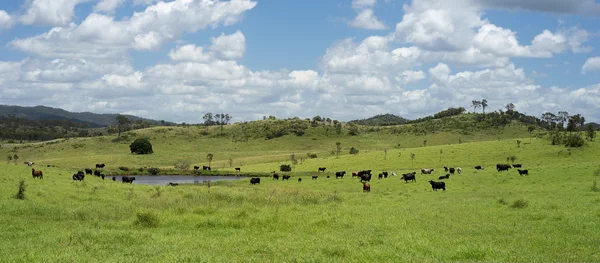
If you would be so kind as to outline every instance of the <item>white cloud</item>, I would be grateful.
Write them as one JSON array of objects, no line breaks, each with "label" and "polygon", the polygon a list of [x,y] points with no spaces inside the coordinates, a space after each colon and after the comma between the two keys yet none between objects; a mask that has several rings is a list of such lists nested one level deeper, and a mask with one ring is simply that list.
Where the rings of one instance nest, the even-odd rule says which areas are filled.
[{"label": "white cloud", "polygon": [[385,24],[378,19],[374,14],[373,10],[371,9],[363,9],[363,10],[359,12],[355,19],[349,22],[349,25],[353,26],[353,27],[366,29],[381,30],[386,29],[386,28]]},{"label": "white cloud", "polygon": [[376,4],[376,0],[353,0],[352,3],[352,7],[355,9],[371,8],[372,7]]},{"label": "white cloud", "polygon": [[71,24],[65,27],[55,27],[47,33],[27,38],[14,40],[9,44],[18,49],[42,56],[55,57],[107,57],[121,56],[130,48],[142,50],[150,50],[155,49],[167,41],[173,41],[186,32],[194,32],[207,27],[228,26],[240,20],[244,12],[253,8],[257,3],[249,0],[221,1],[198,0],[194,1],[186,0],[176,0],[168,3],[162,2],[147,7],[143,12],[136,12],[129,18],[115,22],[114,17],[92,13],[79,25]]},{"label": "white cloud", "polygon": [[211,55],[204,51],[203,47],[198,47],[194,45],[186,45],[179,47],[175,50],[170,50],[169,56],[172,60],[177,61],[202,62],[207,62],[211,59]]},{"label": "white cloud", "polygon": [[588,58],[582,68],[582,72],[585,73],[593,71],[600,71],[600,57],[592,57]]},{"label": "white cloud", "polygon": [[11,28],[14,24],[12,17],[5,11],[4,10],[0,10],[0,32],[2,32],[4,30]]},{"label": "white cloud", "polygon": [[32,0],[27,2],[27,11],[20,17],[20,21],[25,24],[47,25],[54,26],[60,26],[68,24],[73,19],[75,6],[88,0]]},{"label": "white cloud", "polygon": [[408,70],[403,72],[395,79],[399,82],[406,84],[410,83],[417,82],[426,78],[426,74],[422,71],[421,70],[417,71]]},{"label": "white cloud", "polygon": [[600,3],[593,0],[572,0],[568,1],[562,0],[529,0],[525,1],[515,0],[474,0],[474,2],[485,7],[501,8],[515,10],[519,10],[538,11],[556,13],[568,13],[581,14],[596,15],[600,14]]},{"label": "white cloud", "polygon": [[97,12],[101,12],[112,13],[121,5],[127,1],[128,0],[100,0],[100,2],[94,6],[94,11]]},{"label": "white cloud", "polygon": [[244,35],[239,31],[238,31],[230,35],[221,34],[220,36],[212,39],[212,45],[210,49],[214,54],[220,57],[227,59],[235,59],[243,57],[245,52],[246,40]]}]

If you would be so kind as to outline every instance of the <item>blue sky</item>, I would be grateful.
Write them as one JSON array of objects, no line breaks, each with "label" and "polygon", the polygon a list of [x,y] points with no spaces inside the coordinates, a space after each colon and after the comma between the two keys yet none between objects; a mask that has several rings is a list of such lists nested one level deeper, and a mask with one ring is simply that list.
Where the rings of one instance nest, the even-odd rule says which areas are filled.
[{"label": "blue sky", "polygon": [[46,105],[74,111],[124,113],[179,122],[201,122],[204,112],[230,113],[236,121],[260,119],[263,115],[310,117],[318,115],[344,120],[368,117],[376,114],[391,113],[410,118],[422,117],[449,107],[469,107],[471,100],[487,99],[492,111],[514,102],[519,111],[539,116],[544,112],[565,110],[572,114],[581,113],[590,121],[600,121],[600,27],[600,3],[592,0],[535,0],[513,1],[489,0],[405,0],[302,1],[254,0],[211,1],[205,0],[28,0],[0,2],[0,103],[18,105]]}]

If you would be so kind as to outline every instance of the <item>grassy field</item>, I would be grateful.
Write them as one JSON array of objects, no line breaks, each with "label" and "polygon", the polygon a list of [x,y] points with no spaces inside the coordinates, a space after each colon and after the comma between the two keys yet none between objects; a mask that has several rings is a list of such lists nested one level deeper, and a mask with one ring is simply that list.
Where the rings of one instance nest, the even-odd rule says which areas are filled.
[{"label": "grassy field", "polygon": [[[0,152],[6,157],[16,146],[20,161],[0,164],[0,261],[7,262],[438,262],[442,261],[565,262],[600,262],[600,185],[594,188],[597,177],[593,174],[599,167],[600,143],[591,142],[580,150],[551,145],[544,139],[534,138],[531,143],[523,127],[513,126],[503,130],[466,136],[442,132],[429,136],[400,136],[382,133],[364,133],[359,136],[324,136],[320,134],[236,143],[229,140],[197,135],[198,128],[155,128],[137,132],[136,136],[150,136],[156,154],[145,156],[130,155],[127,143],[113,143],[110,138],[91,138],[22,145],[3,145]],[[177,160],[187,160],[196,165],[207,165],[206,153],[215,154],[212,166],[222,171],[233,171],[228,161],[248,172],[269,172],[289,162],[289,155],[305,156],[309,152],[318,154],[318,158],[304,160],[296,165],[290,181],[277,181],[264,177],[260,185],[250,185],[247,179],[201,185],[187,185],[172,187],[124,184],[89,176],[82,182],[74,182],[71,177],[75,170],[106,162],[108,172],[118,166],[171,168]],[[362,184],[348,176],[344,179],[324,178],[337,170],[353,171],[365,169],[401,173],[426,167],[437,169],[432,175],[417,175],[417,183],[405,183],[398,176],[371,182],[371,193],[362,193]],[[446,180],[447,191],[433,192],[427,181],[443,175],[443,165],[463,168],[463,173]],[[513,155],[530,171],[530,176],[519,176],[516,170],[499,173],[492,167]],[[44,180],[32,179],[31,168],[21,163],[27,160],[36,161],[35,168],[44,170]],[[14,199],[21,179],[25,181],[25,200]],[[344,154],[340,156],[331,155],[337,140],[343,144]],[[359,155],[346,154],[349,147],[360,148]],[[327,167],[326,173],[317,173],[317,167]],[[484,170],[473,170],[474,165],[484,165]],[[309,176],[318,174],[318,180],[310,180]],[[522,141],[519,148],[515,142],[516,138]]]}]

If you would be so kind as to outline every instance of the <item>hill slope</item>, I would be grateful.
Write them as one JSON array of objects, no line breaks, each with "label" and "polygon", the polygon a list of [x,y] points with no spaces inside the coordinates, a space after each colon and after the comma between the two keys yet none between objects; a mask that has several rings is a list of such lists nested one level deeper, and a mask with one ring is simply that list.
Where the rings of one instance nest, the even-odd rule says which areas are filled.
[{"label": "hill slope", "polygon": [[409,122],[409,120],[399,116],[392,114],[387,113],[389,114],[383,114],[364,119],[354,120],[350,121],[350,123],[355,123],[360,125],[377,126],[386,126],[399,125],[404,124]]}]

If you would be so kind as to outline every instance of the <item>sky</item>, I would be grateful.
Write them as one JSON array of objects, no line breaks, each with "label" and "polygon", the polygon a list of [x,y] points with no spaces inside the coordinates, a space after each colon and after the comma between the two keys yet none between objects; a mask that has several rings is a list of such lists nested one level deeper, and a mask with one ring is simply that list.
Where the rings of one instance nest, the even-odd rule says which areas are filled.
[{"label": "sky", "polygon": [[518,111],[539,117],[545,112],[567,111],[572,115],[580,113],[589,121],[600,122],[600,2],[593,0],[307,0],[300,1],[280,0],[12,0],[0,2],[0,104],[29,106],[44,105],[77,112],[118,113],[174,122],[201,123],[206,112],[230,114],[235,122],[256,120],[271,115],[279,118],[320,116],[345,121],[389,113],[412,119],[426,116],[451,107],[463,107],[473,112],[472,101],[486,99],[489,105],[486,112],[502,109],[512,102]]}]

